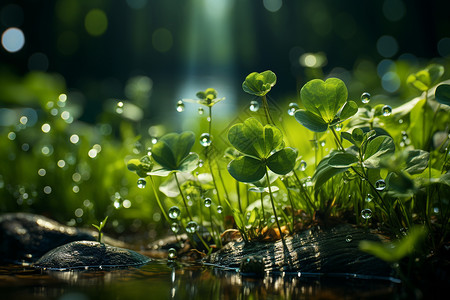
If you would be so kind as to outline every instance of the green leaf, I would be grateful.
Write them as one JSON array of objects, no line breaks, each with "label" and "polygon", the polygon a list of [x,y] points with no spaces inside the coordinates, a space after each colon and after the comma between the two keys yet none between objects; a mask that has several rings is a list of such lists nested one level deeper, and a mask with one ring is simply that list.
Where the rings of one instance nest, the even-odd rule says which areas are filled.
[{"label": "green leaf", "polygon": [[407,79],[407,83],[410,84],[419,90],[423,92],[428,90],[434,85],[435,85],[442,76],[444,72],[443,66],[436,64],[432,64],[425,69],[421,70],[414,74],[409,75]]},{"label": "green leaf", "polygon": [[325,132],[328,128],[328,124],[320,117],[313,113],[306,110],[297,110],[294,115],[296,120],[305,127],[310,130],[314,132]]},{"label": "green leaf", "polygon": [[199,157],[197,153],[191,153],[183,159],[180,164],[178,168],[179,171],[182,172],[189,173],[195,170],[198,166]]},{"label": "green leaf", "polygon": [[347,101],[339,112],[338,111],[337,117],[339,118],[339,122],[342,122],[346,120],[355,115],[358,111],[358,105],[353,101],[348,101],[348,103]]},{"label": "green leaf", "polygon": [[243,90],[247,93],[258,96],[263,96],[267,94],[276,83],[276,76],[272,71],[268,70],[260,73],[254,72],[248,75],[242,85]]},{"label": "green leaf", "polygon": [[246,156],[242,156],[230,162],[228,166],[228,170],[231,176],[237,180],[241,182],[254,182],[260,180],[265,174],[265,165],[261,161],[251,157]]},{"label": "green leaf", "polygon": [[426,100],[421,98],[410,112],[410,119],[411,121],[409,131],[414,134],[409,135],[411,141],[415,148],[420,148],[424,147],[423,143],[423,139],[424,133],[427,137],[431,129],[433,122],[434,111]]},{"label": "green leaf", "polygon": [[269,157],[266,162],[268,168],[275,173],[280,175],[284,175],[290,172],[294,167],[296,162],[297,154],[298,156],[297,150],[293,148],[287,147],[276,152]]},{"label": "green leaf", "polygon": [[414,182],[409,174],[405,172],[401,171],[395,172],[390,172],[386,178],[386,183],[390,194],[396,197],[407,197],[411,196],[416,192],[416,188]]},{"label": "green leaf", "polygon": [[250,118],[241,123],[237,124],[231,127],[228,133],[228,138],[231,144],[238,150],[244,154],[258,158],[267,158],[271,152],[283,144],[283,137],[281,131],[277,128],[271,125],[262,126],[260,122],[254,118]]},{"label": "green leaf", "polygon": [[408,255],[414,252],[418,246],[420,246],[423,242],[428,232],[422,227],[415,227],[411,228],[407,236],[395,242],[385,243],[370,241],[365,240],[360,242],[359,247],[362,251],[366,252],[375,256],[387,262],[397,262]]},{"label": "green leaf", "polygon": [[406,161],[406,166],[405,171],[409,173],[410,174],[418,174],[424,171],[428,165],[428,162],[430,153],[422,150],[415,149],[413,150],[409,150],[407,154]]},{"label": "green leaf", "polygon": [[329,179],[338,174],[345,172],[349,168],[335,168],[331,166],[330,166],[329,162],[332,157],[341,152],[332,152],[327,156],[322,159],[317,166],[314,174],[312,177],[312,181],[314,182],[316,189],[320,188],[323,184],[327,182]]},{"label": "green leaf", "polygon": [[158,142],[153,146],[152,151],[152,155],[153,159],[165,169],[172,170],[177,170],[180,166],[182,161],[188,156],[193,145],[195,141],[195,137],[194,133],[190,132],[184,132],[180,134],[175,133],[171,133],[167,134],[160,138]]},{"label": "green leaf", "polygon": [[440,84],[436,89],[435,93],[435,97],[436,101],[442,104],[450,106],[450,85],[446,84]]},{"label": "green leaf", "polygon": [[357,164],[358,163],[358,159],[355,155],[348,153],[337,153],[333,156],[332,156],[328,162],[329,165],[334,168],[348,168]]},{"label": "green leaf", "polygon": [[393,154],[395,150],[395,146],[394,142],[391,137],[387,136],[378,136],[368,142],[367,146],[363,155],[363,163],[365,167],[370,168],[381,168],[381,158],[386,155]]},{"label": "green leaf", "polygon": [[354,145],[356,145],[355,142],[355,141],[350,133],[346,132],[341,132],[341,137],[346,140],[350,142]]},{"label": "green leaf", "polygon": [[364,131],[360,128],[355,128],[352,132],[352,137],[355,142],[355,144],[359,149],[364,139]]},{"label": "green leaf", "polygon": [[303,86],[301,90],[301,96],[302,102],[306,110],[311,112],[320,117],[327,123],[331,123],[342,106],[346,103],[348,94],[347,89],[343,81],[337,78],[328,78],[325,82],[319,79],[315,79],[310,81]]}]

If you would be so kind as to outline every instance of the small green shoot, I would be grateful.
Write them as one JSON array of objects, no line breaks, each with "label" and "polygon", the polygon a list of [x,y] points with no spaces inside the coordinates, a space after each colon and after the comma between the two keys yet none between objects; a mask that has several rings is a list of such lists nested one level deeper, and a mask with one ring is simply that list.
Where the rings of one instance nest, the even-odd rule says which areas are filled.
[{"label": "small green shoot", "polygon": [[98,231],[98,242],[101,243],[102,243],[103,233],[103,229],[106,224],[108,217],[109,216],[106,216],[103,221],[100,222],[99,225],[92,224]]}]

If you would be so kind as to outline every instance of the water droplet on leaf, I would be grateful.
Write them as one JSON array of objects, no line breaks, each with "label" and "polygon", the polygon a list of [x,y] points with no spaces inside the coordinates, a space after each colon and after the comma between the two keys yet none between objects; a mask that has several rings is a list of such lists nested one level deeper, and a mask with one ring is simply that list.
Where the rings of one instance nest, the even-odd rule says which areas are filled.
[{"label": "water droplet on leaf", "polygon": [[337,131],[341,131],[342,129],[342,124],[340,123],[335,125],[335,130]]},{"label": "water droplet on leaf", "polygon": [[223,207],[219,205],[218,207],[217,205],[217,211],[220,215],[223,211]]},{"label": "water droplet on leaf", "polygon": [[174,206],[169,209],[169,218],[173,219],[173,220],[177,219],[180,215],[181,213],[180,209],[176,206]]},{"label": "water droplet on leaf", "polygon": [[139,178],[137,182],[137,187],[141,189],[145,188],[146,186],[146,180],[143,178]]},{"label": "water droplet on leaf", "polygon": [[352,239],[352,235],[347,235],[345,238],[345,239],[347,243],[351,242],[353,238]]},{"label": "water droplet on leaf", "polygon": [[186,230],[187,232],[192,234],[196,232],[197,230],[198,225],[195,221],[192,221],[188,222],[186,226]]},{"label": "water droplet on leaf", "polygon": [[385,189],[386,185],[385,181],[383,179],[379,179],[381,180],[376,181],[375,186],[376,190],[381,191]]},{"label": "water droplet on leaf", "polygon": [[296,110],[300,109],[299,108],[298,104],[293,102],[294,103],[290,103],[288,107],[288,114],[291,116],[293,116]]},{"label": "water droplet on leaf", "polygon": [[203,115],[204,113],[204,109],[201,107],[198,108],[198,113],[199,115]]},{"label": "water droplet on leaf", "polygon": [[370,102],[371,95],[369,93],[365,92],[363,94],[362,92],[361,99],[362,103],[366,104]]},{"label": "water droplet on leaf", "polygon": [[369,194],[368,193],[365,199],[366,202],[371,202],[373,199],[373,195]]},{"label": "water droplet on leaf", "polygon": [[177,103],[176,110],[179,112],[183,112],[185,110],[185,106],[182,100],[179,100]]},{"label": "water droplet on leaf", "polygon": [[259,106],[260,107],[258,102],[253,100],[252,102],[251,100],[249,107],[250,111],[255,112],[259,110]]},{"label": "water droplet on leaf", "polygon": [[203,147],[207,147],[211,145],[211,138],[209,134],[207,133],[203,133],[200,137],[200,143]]},{"label": "water droplet on leaf", "polygon": [[386,116],[390,116],[392,112],[392,108],[388,105],[384,105],[386,106],[383,106],[382,110],[383,116],[388,117]]},{"label": "water droplet on leaf", "polygon": [[212,198],[206,198],[204,201],[204,206],[208,208],[210,207],[212,202],[211,199]]}]

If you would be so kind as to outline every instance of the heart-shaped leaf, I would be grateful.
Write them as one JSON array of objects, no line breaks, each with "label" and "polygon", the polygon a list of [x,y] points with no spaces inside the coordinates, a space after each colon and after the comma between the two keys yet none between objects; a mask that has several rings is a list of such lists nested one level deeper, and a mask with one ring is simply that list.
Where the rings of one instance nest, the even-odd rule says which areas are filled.
[{"label": "heart-shaped leaf", "polygon": [[343,81],[337,78],[328,78],[325,82],[319,79],[312,80],[305,84],[301,90],[301,98],[305,109],[319,116],[327,123],[331,123],[340,109],[346,102],[348,94],[347,89]]},{"label": "heart-shaped leaf", "polygon": [[255,182],[261,179],[265,174],[265,165],[260,160],[247,156],[243,156],[231,161],[228,165],[228,170],[231,176],[237,180],[241,182]]},{"label": "heart-shaped leaf", "polygon": [[386,155],[392,154],[395,150],[395,146],[394,142],[391,137],[387,136],[378,136],[368,142],[367,146],[365,149],[363,156],[364,161],[363,162],[364,166],[368,168],[381,168],[381,158]]},{"label": "heart-shaped leaf", "polygon": [[297,156],[298,155],[297,150],[293,148],[287,147],[276,152],[269,157],[266,162],[268,168],[275,173],[280,175],[284,175],[292,171],[295,165]]},{"label": "heart-shaped leaf", "polygon": [[435,98],[437,102],[450,106],[450,85],[446,84],[440,84],[436,89],[435,94]]},{"label": "heart-shaped leaf", "polygon": [[[190,132],[184,132],[180,134],[175,133],[171,133],[167,134],[160,138],[158,142],[152,147],[152,157],[158,164],[162,166],[162,169],[173,171],[178,170],[182,167],[184,170],[191,169],[187,167],[188,163],[190,165],[195,158],[194,156],[190,155],[190,151],[195,141],[195,137],[194,133]],[[184,164],[183,163],[188,156],[192,157],[187,160]]]},{"label": "heart-shaped leaf", "polygon": [[254,72],[248,75],[242,85],[243,90],[247,93],[258,96],[263,96],[267,94],[276,83],[276,76],[272,71],[268,70],[260,73]]},{"label": "heart-shaped leaf", "polygon": [[328,124],[319,116],[313,113],[306,110],[297,110],[294,115],[296,120],[305,127],[310,130],[314,132],[325,132],[328,128]]},{"label": "heart-shaped leaf", "polygon": [[283,144],[283,137],[281,131],[277,128],[271,125],[266,125],[263,127],[261,123],[254,118],[249,118],[242,123],[236,124],[231,127],[228,133],[228,138],[230,142],[236,149],[245,154],[257,158],[267,158],[271,152],[277,149]]}]

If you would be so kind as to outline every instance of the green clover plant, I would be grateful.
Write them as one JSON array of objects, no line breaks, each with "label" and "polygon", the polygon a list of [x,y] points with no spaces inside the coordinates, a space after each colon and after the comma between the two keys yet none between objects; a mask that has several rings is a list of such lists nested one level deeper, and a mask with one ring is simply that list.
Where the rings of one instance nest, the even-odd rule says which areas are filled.
[{"label": "green clover plant", "polygon": [[261,179],[265,176],[274,214],[280,234],[284,241],[280,225],[279,224],[274,202],[268,170],[280,175],[284,175],[292,171],[295,165],[297,156],[297,150],[289,147],[284,147],[283,136],[280,130],[274,126],[268,124],[264,126],[254,118],[249,118],[242,123],[236,124],[229,129],[228,138],[231,144],[239,151],[240,151],[243,155],[231,161],[228,166],[228,170],[231,176],[239,181],[248,183],[257,181]]},{"label": "green clover plant", "polygon": [[342,122],[356,114],[358,107],[356,103],[352,101],[347,101],[348,94],[346,86],[340,79],[334,78],[330,78],[325,81],[318,79],[311,80],[301,88],[301,98],[305,109],[300,109],[295,112],[295,117],[298,122],[313,132],[325,132],[330,126],[334,126]]},{"label": "green clover plant", "polygon": [[248,75],[242,85],[243,90],[247,93],[253,95],[261,97],[264,110],[266,116],[266,120],[268,124],[274,124],[273,120],[270,113],[267,100],[266,95],[276,83],[277,77],[272,71],[268,70],[260,73],[254,72]]}]

